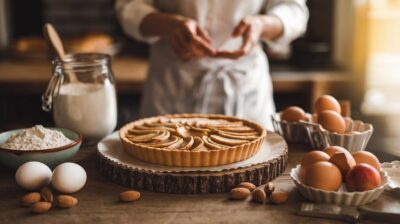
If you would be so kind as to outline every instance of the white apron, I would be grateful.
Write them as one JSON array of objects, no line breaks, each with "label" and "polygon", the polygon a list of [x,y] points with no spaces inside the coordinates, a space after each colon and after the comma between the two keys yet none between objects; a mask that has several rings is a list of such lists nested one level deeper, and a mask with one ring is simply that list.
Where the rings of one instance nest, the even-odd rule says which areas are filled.
[{"label": "white apron", "polygon": [[272,88],[266,58],[261,48],[257,47],[248,55],[236,61],[230,60],[218,60],[212,59],[204,60],[200,63],[186,63],[179,60],[166,42],[160,42],[152,47],[151,54],[150,66],[142,100],[142,116],[148,116],[172,113],[211,113],[231,115],[252,120],[266,127],[270,127],[269,122],[270,116],[275,110],[272,95]]},{"label": "white apron", "polygon": [[151,48],[150,65],[143,95],[141,113],[143,117],[162,114],[179,113],[213,113],[233,115],[254,121],[270,129],[270,116],[275,110],[272,93],[272,86],[269,74],[268,62],[260,45],[255,46],[250,53],[237,60],[207,58],[194,62],[184,62],[178,58],[166,40],[155,37],[145,37],[141,35],[139,28],[141,21],[150,13],[158,11],[182,15],[196,20],[202,28],[208,32],[213,45],[217,50],[222,47],[230,49],[239,49],[241,43],[231,41],[231,34],[233,30],[245,16],[266,13],[277,17],[281,20],[285,30],[281,37],[273,41],[267,41],[269,47],[276,51],[285,50],[290,42],[304,32],[308,16],[308,12],[305,6],[305,0],[153,0],[117,0],[116,8],[124,31],[139,40],[153,44]]}]

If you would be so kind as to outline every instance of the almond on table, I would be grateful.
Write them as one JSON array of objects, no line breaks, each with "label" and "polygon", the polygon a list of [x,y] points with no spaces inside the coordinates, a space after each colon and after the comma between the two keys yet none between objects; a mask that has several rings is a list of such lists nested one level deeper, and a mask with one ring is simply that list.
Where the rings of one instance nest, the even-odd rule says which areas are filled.
[{"label": "almond on table", "polygon": [[251,193],[249,189],[241,187],[239,187],[232,189],[230,192],[230,198],[236,200],[243,200],[247,198]]},{"label": "almond on table", "polygon": [[52,205],[51,203],[47,202],[37,202],[33,204],[30,209],[31,211],[32,212],[38,214],[44,213],[51,209]]},{"label": "almond on table", "polygon": [[252,194],[252,199],[254,202],[263,203],[266,201],[267,197],[267,196],[264,190],[262,189],[255,189]]},{"label": "almond on table", "polygon": [[70,208],[74,206],[78,203],[78,199],[75,198],[75,197],[67,195],[60,195],[56,198],[58,206],[58,207],[63,208]]},{"label": "almond on table", "polygon": [[268,197],[274,192],[275,188],[274,184],[272,183],[274,182],[269,182],[265,185],[264,190],[265,192],[267,197]]},{"label": "almond on table", "polygon": [[23,196],[21,200],[21,204],[24,206],[30,206],[35,203],[38,202],[40,202],[41,198],[41,195],[37,192],[31,192],[33,193],[29,193]]},{"label": "almond on table", "polygon": [[132,202],[138,200],[140,197],[140,192],[131,190],[130,191],[126,191],[121,193],[119,196],[120,200],[124,202]]},{"label": "almond on table", "polygon": [[269,199],[270,202],[274,204],[281,204],[287,201],[288,197],[288,193],[283,191],[277,191],[272,193]]},{"label": "almond on table", "polygon": [[49,189],[51,188],[45,187],[43,189],[42,187],[40,194],[43,201],[50,202],[50,203],[53,202],[53,198],[54,198],[52,191]]},{"label": "almond on table", "polygon": [[256,189],[256,187],[253,183],[249,182],[242,182],[236,187],[241,187],[249,189],[250,191],[254,191],[252,190]]}]

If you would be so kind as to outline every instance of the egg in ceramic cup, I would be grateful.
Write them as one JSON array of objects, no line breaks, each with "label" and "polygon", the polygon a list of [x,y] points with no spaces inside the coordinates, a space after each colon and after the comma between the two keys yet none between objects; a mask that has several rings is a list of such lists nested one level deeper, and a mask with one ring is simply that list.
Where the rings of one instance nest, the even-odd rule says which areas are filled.
[{"label": "egg in ceramic cup", "polygon": [[379,161],[373,154],[363,151],[352,153],[343,148],[335,146],[336,147],[329,147],[321,151],[318,150],[307,153],[303,158],[300,165],[292,169],[290,174],[292,179],[300,192],[306,198],[315,202],[347,205],[356,206],[371,202],[378,198],[384,190],[390,179],[385,172],[381,170],[380,166],[376,166]]},{"label": "egg in ceramic cup", "polygon": [[332,145],[342,146],[351,152],[364,150],[373,132],[373,125],[357,120],[353,120],[349,117],[342,117],[341,112],[341,108],[339,102],[334,98],[332,96],[324,95],[317,100],[314,106],[315,113],[312,116],[311,120],[303,123],[306,135],[311,146],[316,149],[322,149]]},{"label": "egg in ceramic cup", "polygon": [[306,113],[302,108],[295,106],[291,106],[286,108],[282,111],[272,115],[271,120],[273,125],[274,131],[284,137],[287,142],[293,143],[297,142],[298,143],[306,143],[308,139],[303,122],[307,121],[311,121],[311,114]]}]

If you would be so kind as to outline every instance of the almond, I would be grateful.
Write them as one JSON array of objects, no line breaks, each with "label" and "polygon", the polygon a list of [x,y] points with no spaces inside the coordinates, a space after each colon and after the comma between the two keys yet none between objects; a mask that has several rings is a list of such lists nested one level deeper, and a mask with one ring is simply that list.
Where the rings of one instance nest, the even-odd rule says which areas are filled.
[{"label": "almond", "polygon": [[78,203],[78,199],[74,197],[67,195],[60,195],[56,198],[58,206],[58,207],[63,208],[70,208],[74,206]]},{"label": "almond", "polygon": [[247,188],[248,190],[253,191],[256,187],[253,183],[249,182],[241,182],[237,187]]},{"label": "almond", "polygon": [[43,188],[42,188],[40,193],[42,200],[42,201],[51,202],[49,203],[53,202],[53,199],[54,197],[51,190],[49,189],[51,188],[45,187]]},{"label": "almond", "polygon": [[131,190],[132,191],[128,191],[122,192],[119,196],[121,201],[126,202],[132,202],[138,200],[140,197],[140,192]]},{"label": "almond", "polygon": [[273,192],[274,192],[275,188],[274,184],[272,183],[274,182],[269,182],[265,185],[264,190],[268,198]]},{"label": "almond", "polygon": [[51,203],[47,202],[37,202],[33,204],[30,209],[31,211],[32,212],[38,214],[44,213],[48,211],[49,209],[50,211],[51,205],[52,207]]},{"label": "almond", "polygon": [[281,204],[285,202],[288,198],[288,194],[287,193],[282,191],[277,191],[279,192],[273,192],[269,198],[270,202],[274,204]]},{"label": "almond", "polygon": [[252,194],[252,199],[254,202],[263,203],[264,203],[267,197],[265,192],[263,191],[265,190],[259,189],[255,189]]},{"label": "almond", "polygon": [[236,200],[243,200],[247,198],[251,193],[249,189],[241,187],[239,187],[232,189],[230,192],[230,198]]},{"label": "almond", "polygon": [[40,194],[36,192],[31,192],[33,193],[29,193],[23,196],[21,200],[21,204],[24,206],[30,206],[34,204],[35,203],[40,202],[40,198],[41,198]]}]

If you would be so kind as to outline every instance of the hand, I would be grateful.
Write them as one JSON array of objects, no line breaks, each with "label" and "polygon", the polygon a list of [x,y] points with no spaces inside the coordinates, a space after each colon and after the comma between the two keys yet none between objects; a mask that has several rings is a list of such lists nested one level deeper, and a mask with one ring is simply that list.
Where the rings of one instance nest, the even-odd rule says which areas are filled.
[{"label": "hand", "polygon": [[207,32],[200,27],[198,23],[194,20],[180,17],[177,17],[176,21],[172,27],[173,27],[171,31],[168,36],[172,47],[179,57],[186,61],[196,60],[208,56],[215,56],[216,51],[211,45],[209,36]]},{"label": "hand", "polygon": [[259,41],[263,32],[264,26],[262,21],[259,16],[247,16],[237,25],[232,34],[232,37],[237,37],[242,36],[242,44],[239,50],[231,51],[218,51],[214,57],[219,57],[232,59],[236,59],[245,55],[250,52],[250,51]]}]

